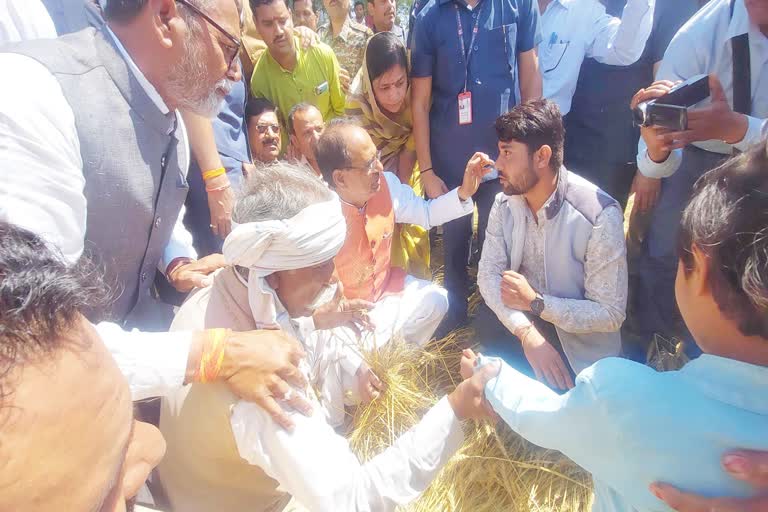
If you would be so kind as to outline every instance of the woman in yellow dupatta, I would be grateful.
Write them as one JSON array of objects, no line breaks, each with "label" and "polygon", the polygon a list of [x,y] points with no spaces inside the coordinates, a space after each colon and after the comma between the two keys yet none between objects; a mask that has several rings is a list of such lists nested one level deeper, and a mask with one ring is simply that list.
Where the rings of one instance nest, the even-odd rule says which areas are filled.
[{"label": "woman in yellow dupatta", "polygon": [[[411,184],[417,195],[424,195],[417,166],[411,109],[409,77],[409,63],[405,47],[398,37],[390,32],[380,32],[369,40],[365,49],[364,64],[353,81],[347,100],[346,115],[359,119],[381,153],[381,160],[384,170],[395,173],[403,183]],[[398,236],[394,238],[392,246],[392,265],[404,268],[409,274],[422,279],[431,279],[430,260],[430,249],[428,231],[419,226],[400,224]]]}]

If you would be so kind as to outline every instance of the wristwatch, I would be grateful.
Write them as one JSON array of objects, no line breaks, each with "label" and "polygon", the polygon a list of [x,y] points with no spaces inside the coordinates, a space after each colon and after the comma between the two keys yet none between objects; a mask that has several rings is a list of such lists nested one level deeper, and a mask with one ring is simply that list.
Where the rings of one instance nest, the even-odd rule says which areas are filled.
[{"label": "wristwatch", "polygon": [[537,316],[541,316],[545,308],[544,298],[541,294],[537,292],[534,300],[530,304],[530,309],[533,314]]}]

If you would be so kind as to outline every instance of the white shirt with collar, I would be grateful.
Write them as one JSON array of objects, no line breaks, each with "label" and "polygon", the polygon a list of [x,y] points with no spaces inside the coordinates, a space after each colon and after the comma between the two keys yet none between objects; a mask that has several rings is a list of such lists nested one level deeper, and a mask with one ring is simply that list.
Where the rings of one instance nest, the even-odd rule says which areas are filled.
[{"label": "white shirt with collar", "polygon": [[538,47],[539,63],[543,78],[543,96],[557,103],[563,115],[570,111],[572,98],[576,87],[582,63],[587,56],[605,64],[624,66],[632,64],[640,58],[652,29],[655,0],[628,0],[621,19],[608,15],[604,6],[597,0],[552,0],[541,15],[541,31],[543,38]]},{"label": "white shirt with collar", "polygon": [[[733,105],[733,72],[731,39],[739,35],[749,33],[751,72],[752,116],[748,116],[748,127],[745,137],[738,143],[730,145],[722,141],[704,141],[693,143],[697,147],[713,152],[729,155],[735,150],[744,151],[768,134],[768,66],[768,39],[750,19],[743,0],[736,0],[733,17],[730,18],[730,0],[711,0],[681,28],[668,47],[657,75],[657,80],[682,81],[699,74],[716,74],[721,83],[730,105]],[[655,163],[648,157],[646,142],[641,138],[639,142],[637,161],[640,172],[647,177],[661,178],[670,176],[680,167],[683,150],[674,150],[665,162]],[[701,105],[709,104],[708,98]]]}]

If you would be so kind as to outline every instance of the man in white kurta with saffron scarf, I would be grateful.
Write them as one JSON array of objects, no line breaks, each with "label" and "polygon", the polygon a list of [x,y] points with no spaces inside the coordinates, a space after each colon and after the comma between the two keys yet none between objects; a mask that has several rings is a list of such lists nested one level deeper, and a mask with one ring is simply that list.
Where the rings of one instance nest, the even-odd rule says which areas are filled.
[{"label": "man in white kurta with saffron scarf", "polygon": [[352,118],[341,118],[331,121],[318,142],[316,153],[318,165],[326,182],[340,197],[347,227],[346,240],[336,259],[336,268],[347,298],[369,301],[374,332],[366,340],[366,344],[384,345],[394,337],[401,337],[409,343],[424,345],[429,341],[448,310],[448,293],[438,284],[406,274],[404,270],[391,264],[391,251],[396,225],[416,225],[428,229],[473,213],[472,195],[478,190],[483,174],[489,173],[492,162],[486,155],[476,154],[467,166],[462,185],[435,200],[426,200],[416,195],[410,186],[401,183],[394,173],[384,172],[379,150],[367,132]]},{"label": "man in white kurta with saffron scarf", "polygon": [[[464,441],[460,420],[483,416],[479,386],[468,380],[434,406],[414,428],[399,438],[392,446],[363,465],[358,461],[344,438],[336,434],[320,406],[311,417],[292,414],[297,427],[290,433],[280,429],[266,412],[236,398],[223,385],[190,386],[164,403],[160,425],[167,442],[167,454],[158,472],[174,510],[189,512],[255,512],[292,510],[333,511],[390,511],[416,498]],[[333,258],[344,242],[346,229],[338,198],[307,169],[288,164],[278,164],[261,169],[250,177],[245,192],[232,213],[238,225],[224,243],[224,255],[233,266],[218,272],[211,287],[197,292],[181,307],[173,328],[197,326],[238,329],[278,325],[301,339],[306,345],[308,377],[324,406],[333,387],[322,379],[341,379],[343,388],[354,387],[359,360],[331,337],[314,337],[310,318],[314,309],[334,295]],[[317,396],[313,390],[275,389],[275,394],[287,401],[295,393]]]}]

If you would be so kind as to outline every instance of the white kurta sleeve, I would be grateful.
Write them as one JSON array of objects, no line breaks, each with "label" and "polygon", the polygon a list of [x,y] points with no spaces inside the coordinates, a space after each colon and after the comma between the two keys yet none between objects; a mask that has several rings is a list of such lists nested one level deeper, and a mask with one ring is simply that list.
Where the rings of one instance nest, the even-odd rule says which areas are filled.
[{"label": "white kurta sleeve", "polygon": [[56,38],[57,34],[54,24],[43,3],[39,0],[0,0],[0,44],[43,38]]},{"label": "white kurta sleeve", "polygon": [[69,263],[75,263],[83,252],[86,224],[86,199],[84,195],[85,180],[82,171],[83,166],[73,112],[66,99],[56,78],[43,66],[33,59],[17,54],[0,54],[0,112],[0,145],[3,155],[0,194],[0,219],[32,231],[60,250]]},{"label": "white kurta sleeve", "polygon": [[410,224],[415,224],[428,229],[470,214],[474,211],[474,205],[471,197],[466,201],[461,201],[458,195],[458,189],[453,190],[442,196],[431,200],[426,200],[416,195],[409,185],[401,183],[393,173],[385,172],[384,174],[392,199],[395,218],[395,223]]},{"label": "white kurta sleeve", "polygon": [[626,66],[635,63],[642,55],[653,27],[655,0],[629,0],[626,5],[621,19],[611,16],[605,12],[605,7],[601,5],[595,8],[596,18],[593,25],[594,37],[591,44],[587,50],[587,55],[605,64]]},{"label": "white kurta sleeve", "polygon": [[501,210],[507,206],[501,202],[501,196],[498,196],[490,212],[487,230],[478,269],[478,286],[482,296],[489,308],[494,312],[505,327],[512,333],[521,328],[532,324],[523,312],[509,308],[502,302],[501,289],[502,276],[505,271],[510,270],[510,263],[509,258],[510,250],[504,238],[504,227]]},{"label": "white kurta sleeve", "polygon": [[150,333],[136,331],[125,331],[115,324],[103,322],[95,326],[99,334],[128,382],[134,401],[152,397],[166,396],[182,387],[185,378],[188,359],[192,341],[192,332]]},{"label": "white kurta sleeve", "polygon": [[234,407],[231,424],[240,455],[251,464],[257,465],[273,478],[302,505],[313,512],[374,512],[394,511],[396,507],[409,502],[423,492],[437,473],[464,441],[461,426],[447,400],[443,399],[431,409],[417,425],[403,435],[391,446],[365,464],[361,464],[350,448],[346,439],[333,431],[318,410],[310,418],[291,412],[296,428],[291,434],[275,424],[267,414],[254,404],[241,401]]}]

